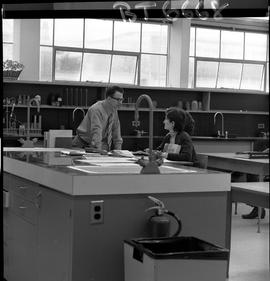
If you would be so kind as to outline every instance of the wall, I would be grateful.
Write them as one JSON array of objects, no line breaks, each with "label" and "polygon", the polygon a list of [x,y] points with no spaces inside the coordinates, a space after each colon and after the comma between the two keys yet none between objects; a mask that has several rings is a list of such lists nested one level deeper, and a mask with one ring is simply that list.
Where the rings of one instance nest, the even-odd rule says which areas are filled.
[{"label": "wall", "polygon": [[14,24],[14,59],[24,64],[25,68],[20,75],[20,80],[31,80],[35,81],[39,80],[39,55],[40,33],[40,19],[15,19]]}]

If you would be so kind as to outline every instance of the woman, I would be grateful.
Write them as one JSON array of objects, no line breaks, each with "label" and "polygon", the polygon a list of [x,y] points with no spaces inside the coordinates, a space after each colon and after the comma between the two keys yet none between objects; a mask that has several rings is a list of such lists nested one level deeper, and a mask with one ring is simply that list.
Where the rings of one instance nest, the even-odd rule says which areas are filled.
[{"label": "woman", "polygon": [[158,150],[163,151],[163,155],[166,159],[176,161],[187,161],[197,163],[197,159],[195,150],[190,136],[185,130],[186,119],[186,115],[185,111],[180,109],[174,108],[167,109],[164,121],[163,120],[165,130],[170,131],[164,138],[161,144],[157,149]]}]

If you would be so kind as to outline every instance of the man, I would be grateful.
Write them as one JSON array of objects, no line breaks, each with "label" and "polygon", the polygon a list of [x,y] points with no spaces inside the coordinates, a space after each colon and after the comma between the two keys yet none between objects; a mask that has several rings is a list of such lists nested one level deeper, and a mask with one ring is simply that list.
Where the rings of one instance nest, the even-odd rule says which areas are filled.
[{"label": "man", "polygon": [[87,113],[81,123],[77,129],[77,134],[73,141],[73,146],[79,147],[83,148],[87,146],[95,149],[108,151],[112,149],[121,149],[122,145],[122,140],[121,135],[120,124],[117,110],[122,103],[123,99],[123,89],[117,86],[113,86],[106,89],[106,100],[98,101],[89,108]]}]

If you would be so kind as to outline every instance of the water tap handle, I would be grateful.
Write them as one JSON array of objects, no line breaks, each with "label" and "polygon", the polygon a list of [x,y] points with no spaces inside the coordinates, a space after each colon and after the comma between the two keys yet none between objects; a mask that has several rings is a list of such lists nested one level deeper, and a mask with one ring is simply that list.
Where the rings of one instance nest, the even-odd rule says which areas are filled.
[{"label": "water tap handle", "polygon": [[165,207],[164,203],[160,200],[152,196],[148,196],[149,199],[151,200],[157,205],[163,208],[165,208]]},{"label": "water tap handle", "polygon": [[160,200],[154,197],[150,196],[147,197],[154,202],[157,206],[156,207],[163,209],[165,209],[165,204]]}]

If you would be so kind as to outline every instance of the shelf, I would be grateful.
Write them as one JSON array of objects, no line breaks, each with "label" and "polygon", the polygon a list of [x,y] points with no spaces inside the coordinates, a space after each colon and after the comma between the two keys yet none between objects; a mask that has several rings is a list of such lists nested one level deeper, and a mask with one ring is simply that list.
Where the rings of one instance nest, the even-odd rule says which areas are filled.
[{"label": "shelf", "polygon": [[[6,137],[14,137],[18,138],[16,137],[21,138],[26,138],[26,135],[12,134],[3,133],[3,136]],[[30,134],[31,139],[33,137],[43,137],[43,135],[41,134]]]},{"label": "shelf", "polygon": [[[149,139],[149,135],[139,136],[135,136],[136,135],[132,136],[122,136],[122,138],[129,139]],[[160,139],[164,138],[164,136],[153,136],[154,139]]]},{"label": "shelf", "polygon": [[[265,92],[254,90],[239,90],[227,88],[217,88],[219,89],[211,88],[189,88],[169,87],[165,87],[143,86],[133,85],[127,84],[123,84],[119,83],[118,85],[122,87],[127,89],[150,90],[182,91],[191,92],[198,92],[203,93],[207,92],[214,93],[226,93],[245,94],[268,95],[269,95],[269,92]],[[49,85],[53,85],[73,87],[96,87],[107,88],[109,83],[87,82],[65,81],[30,81],[20,80],[16,80],[14,81],[3,81],[4,83],[9,84],[28,84]]]},{"label": "shelf", "polygon": [[[217,109],[215,110],[206,111],[200,110],[187,110],[188,112],[196,114],[213,114],[217,112],[217,111],[221,112],[225,114],[237,114],[258,115],[269,115],[269,112],[261,111],[251,111],[231,110],[223,110]],[[75,109],[77,107],[87,110],[91,106],[58,106],[42,105],[41,104],[40,109],[54,109],[61,110],[59,109],[71,110]],[[135,107],[122,107],[118,110],[121,111],[135,111]],[[165,112],[166,108],[156,108],[152,111],[157,112]],[[144,111],[149,112],[149,108],[139,108],[139,112],[143,112]],[[16,105],[15,108],[27,108],[27,106],[25,105]],[[3,105],[3,107],[12,107],[12,105]],[[31,108],[36,108],[36,106],[31,106]]]}]

